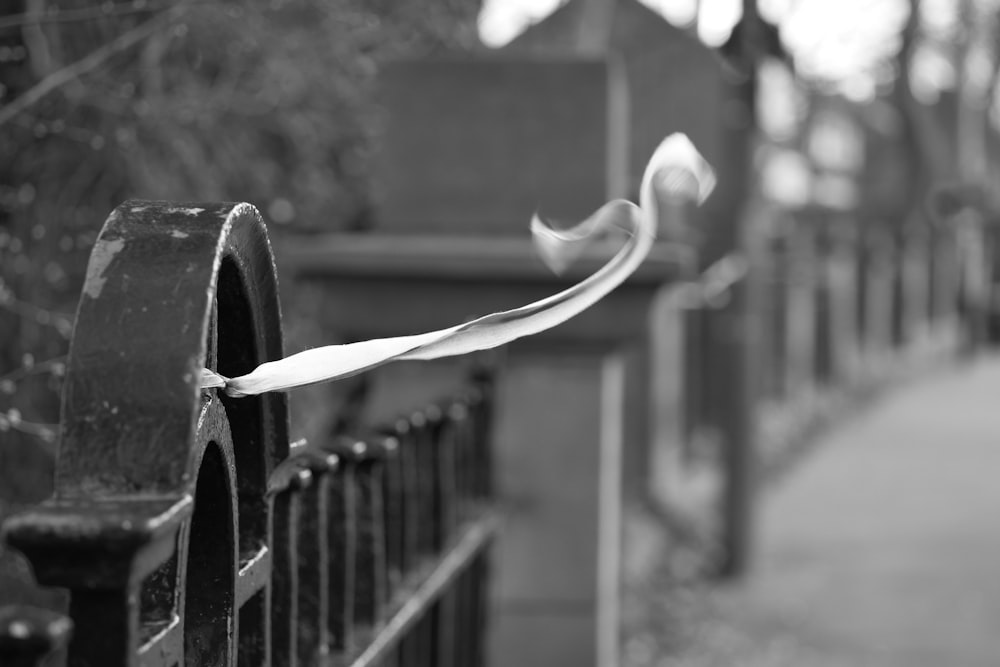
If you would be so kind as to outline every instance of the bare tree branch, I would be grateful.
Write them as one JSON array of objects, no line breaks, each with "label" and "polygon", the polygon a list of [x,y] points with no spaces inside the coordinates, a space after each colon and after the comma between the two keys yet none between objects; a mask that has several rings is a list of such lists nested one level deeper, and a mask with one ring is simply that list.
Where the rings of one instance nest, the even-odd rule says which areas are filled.
[{"label": "bare tree branch", "polygon": [[53,66],[53,59],[45,33],[39,20],[45,13],[45,0],[26,0],[25,4],[27,11],[25,15],[29,18],[22,27],[22,36],[29,55],[28,61],[34,74],[40,79],[52,72]]},{"label": "bare tree branch", "polygon": [[16,28],[33,23],[57,23],[80,22],[106,19],[111,17],[129,15],[139,13],[146,13],[169,6],[169,2],[160,2],[162,3],[126,6],[116,5],[107,9],[104,5],[96,7],[77,9],[66,9],[56,12],[49,12],[39,15],[30,12],[9,15],[0,19],[0,29]]},{"label": "bare tree branch", "polygon": [[117,37],[113,40],[91,51],[87,56],[47,76],[34,86],[0,109],[0,126],[4,125],[19,114],[59,88],[100,66],[110,58],[152,35],[181,16],[186,9],[185,3],[164,12]]}]

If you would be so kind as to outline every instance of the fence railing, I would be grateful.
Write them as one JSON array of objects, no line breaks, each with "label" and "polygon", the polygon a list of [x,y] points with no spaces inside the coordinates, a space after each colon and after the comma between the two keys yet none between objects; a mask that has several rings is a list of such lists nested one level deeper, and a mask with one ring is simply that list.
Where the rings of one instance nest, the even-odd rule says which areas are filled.
[{"label": "fence railing", "polygon": [[[70,665],[295,664],[475,665],[483,663],[488,545],[494,532],[489,431],[492,385],[477,375],[462,396],[429,406],[371,434],[289,447],[284,396],[236,398],[199,389],[198,375],[203,367],[234,377],[282,354],[273,264],[261,221],[249,206],[127,202],[112,215],[93,250],[67,372],[55,498],[6,522],[7,541],[30,559],[39,583],[71,590],[72,637],[67,649]],[[498,600],[501,635],[548,641],[548,629],[586,605],[589,622],[573,643],[599,640],[591,651],[604,664],[616,650],[619,544],[623,506],[702,467],[715,467],[711,514],[728,572],[741,571],[752,543],[757,479],[791,459],[817,426],[906,370],[974,346],[982,339],[989,292],[987,258],[957,229],[925,225],[892,233],[830,209],[780,213],[787,221],[693,282],[682,244],[659,246],[642,273],[585,316],[524,346],[512,346],[503,383],[507,402],[498,419],[506,447],[499,477],[516,483],[531,529],[507,538],[519,554],[533,553],[531,573],[504,571],[510,598]],[[466,242],[451,257],[440,239],[410,252],[404,265],[383,251],[394,239],[337,237],[312,262],[297,258],[298,278],[323,285],[326,312],[367,335],[392,335],[392,326],[370,303],[413,318],[412,326],[431,328],[473,312],[534,299],[552,289],[519,247]],[[68,641],[67,615],[28,609],[0,611],[0,663],[34,665]],[[570,573],[549,554],[528,551],[541,537],[564,549],[589,535],[583,566]],[[573,586],[552,586],[535,572],[559,572]],[[422,374],[407,381],[419,390],[428,383]]]},{"label": "fence railing", "polygon": [[489,544],[496,528],[491,503],[489,432],[492,386],[489,372],[476,372],[460,395],[425,407],[364,437],[333,436],[328,442],[289,445],[284,395],[238,398],[199,388],[201,368],[234,374],[281,355],[281,334],[273,262],[261,219],[250,206],[126,202],[110,216],[92,254],[68,363],[55,498],[5,521],[6,542],[29,558],[39,584],[69,590],[67,614],[23,607],[0,610],[0,664],[41,665],[53,660],[81,666],[152,665],[475,665],[483,662]]},{"label": "fence railing", "polygon": [[761,421],[760,458],[770,465],[799,440],[811,423],[838,414],[838,410],[889,381],[975,346],[983,338],[979,328],[988,304],[972,292],[989,288],[984,266],[974,285],[960,275],[974,259],[959,246],[956,230],[939,225],[919,224],[899,231],[864,223],[847,213],[817,209],[793,213],[769,240],[757,267],[758,313],[756,320],[761,332],[757,383]]},{"label": "fence railing", "polygon": [[[274,503],[275,522],[273,598],[287,603],[273,607],[272,642],[297,655],[299,665],[321,664],[329,656],[328,664],[362,667],[369,665],[482,665],[486,601],[487,552],[497,521],[489,505],[489,379],[480,376],[465,395],[422,409],[364,439],[342,436],[320,447],[299,445],[271,476],[268,487]],[[271,664],[291,664],[273,658]]]},{"label": "fence railing", "polygon": [[[708,461],[715,466],[717,511],[705,513],[715,521],[724,571],[736,574],[745,568],[753,540],[753,506],[761,478],[786,470],[815,438],[816,430],[844,417],[877,390],[938,363],[975,350],[984,343],[992,291],[990,261],[992,251],[983,227],[952,219],[933,224],[925,220],[898,228],[859,219],[856,213],[816,207],[791,211],[767,210],[768,231],[750,239],[745,251],[750,267],[745,280],[718,303],[692,312],[688,326],[692,355],[685,380],[687,455],[691,461]],[[735,372],[742,365],[745,376]]]}]

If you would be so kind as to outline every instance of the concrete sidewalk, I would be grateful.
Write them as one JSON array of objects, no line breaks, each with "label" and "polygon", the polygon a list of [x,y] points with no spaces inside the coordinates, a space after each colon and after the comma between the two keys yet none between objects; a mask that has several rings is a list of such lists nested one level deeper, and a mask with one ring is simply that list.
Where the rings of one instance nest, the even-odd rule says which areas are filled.
[{"label": "concrete sidewalk", "polygon": [[763,501],[757,562],[747,581],[711,593],[711,613],[686,652],[660,664],[700,666],[911,667],[1000,667],[1000,358],[989,358],[967,367],[948,370],[890,394],[855,419],[832,431]]}]

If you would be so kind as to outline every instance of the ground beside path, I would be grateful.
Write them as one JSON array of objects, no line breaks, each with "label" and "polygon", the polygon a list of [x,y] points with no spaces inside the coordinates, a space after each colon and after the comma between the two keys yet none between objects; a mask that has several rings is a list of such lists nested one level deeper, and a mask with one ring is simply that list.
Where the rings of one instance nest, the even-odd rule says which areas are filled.
[{"label": "ground beside path", "polygon": [[668,657],[652,656],[641,643],[626,647],[627,663],[709,667],[1000,667],[1000,358],[990,358],[959,368],[951,368],[892,392],[848,422],[831,429],[795,469],[762,499],[756,561],[752,572],[743,583],[697,591],[678,590],[670,621],[673,644],[681,649]]}]

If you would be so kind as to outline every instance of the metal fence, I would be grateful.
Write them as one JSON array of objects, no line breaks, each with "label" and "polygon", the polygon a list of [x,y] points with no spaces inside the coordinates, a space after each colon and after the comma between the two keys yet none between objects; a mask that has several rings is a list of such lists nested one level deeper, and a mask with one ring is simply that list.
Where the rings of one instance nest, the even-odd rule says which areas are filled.
[{"label": "metal fence", "polygon": [[[279,313],[273,263],[259,215],[249,205],[177,205],[128,201],[112,215],[93,251],[67,369],[55,498],[6,522],[7,541],[30,559],[39,583],[71,591],[68,617],[74,627],[65,652],[71,665],[480,665],[484,658],[488,546],[496,524],[491,509],[489,435],[491,380],[477,374],[465,394],[427,407],[382,429],[290,448],[283,394],[232,399],[220,392],[203,392],[197,382],[202,367],[235,377],[281,355]],[[824,209],[774,213],[788,217],[771,234],[732,251],[694,283],[668,287],[678,292],[671,315],[684,326],[683,348],[670,372],[679,374],[676,411],[688,466],[714,466],[718,480],[711,512],[723,574],[744,570],[752,544],[756,485],[761,472],[781,468],[816,425],[842,414],[843,406],[929,360],[976,348],[983,335],[991,290],[989,252],[960,229],[923,224],[893,231]],[[70,635],[66,615],[20,608],[0,611],[0,657],[3,664],[41,665]]]},{"label": "metal fence", "polygon": [[5,521],[6,542],[29,558],[39,584],[69,590],[67,613],[21,607],[0,609],[0,665],[141,665],[376,665],[425,666],[483,664],[489,546],[496,526],[491,506],[489,438],[492,384],[489,372],[475,371],[463,392],[360,437],[334,436],[326,442],[289,444],[284,395],[235,399],[199,386],[201,367],[232,375],[280,355],[280,323],[273,265],[262,222],[253,209],[242,205],[178,205],[129,201],[111,214],[92,256],[68,363],[55,498]]},{"label": "metal fence", "polygon": [[716,510],[707,512],[722,574],[737,574],[745,570],[752,549],[757,488],[766,479],[789,470],[823,427],[845,418],[874,393],[939,363],[973,352],[986,342],[992,299],[992,238],[987,227],[949,218],[934,222],[918,218],[903,226],[859,219],[856,213],[815,206],[794,210],[769,209],[760,217],[769,223],[735,249],[750,267],[738,280],[688,313],[684,388],[686,455],[692,466],[713,467]]}]

